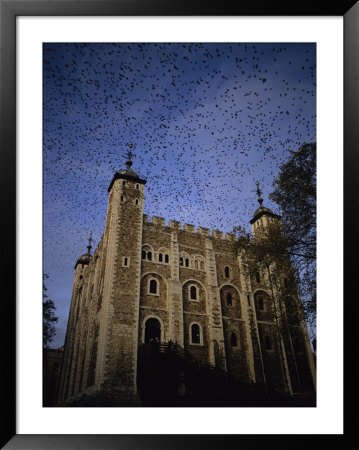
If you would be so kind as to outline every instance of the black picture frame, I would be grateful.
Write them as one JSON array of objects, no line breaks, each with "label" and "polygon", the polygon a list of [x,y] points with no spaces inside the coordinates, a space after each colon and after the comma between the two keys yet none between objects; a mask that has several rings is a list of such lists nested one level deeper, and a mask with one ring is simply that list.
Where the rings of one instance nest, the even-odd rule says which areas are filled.
[{"label": "black picture frame", "polygon": [[[343,0],[335,2],[304,0],[297,2],[270,0],[210,1],[182,0],[0,0],[0,48],[1,52],[0,81],[0,154],[2,209],[1,231],[3,255],[2,284],[3,288],[2,305],[2,337],[1,356],[3,380],[1,390],[2,419],[1,448],[12,449],[68,449],[72,448],[95,449],[146,449],[223,448],[284,448],[289,444],[295,448],[317,448],[325,442],[325,448],[347,448],[354,430],[356,414],[345,414],[344,435],[285,435],[262,435],[182,435],[180,425],[178,435],[152,435],[16,435],[16,234],[16,17],[23,16],[258,16],[342,16],[344,20],[344,205],[345,212],[344,234],[347,238],[344,243],[344,253],[347,269],[344,273],[345,294],[354,291],[355,269],[357,265],[348,263],[354,260],[357,241],[356,221],[353,213],[356,209],[357,199],[355,194],[359,157],[357,148],[359,129],[359,57],[359,3],[355,0]],[[345,412],[349,411],[354,398],[355,359],[352,355],[354,347],[351,343],[354,327],[354,297],[349,296],[344,309],[345,325],[345,385],[344,398]]]}]

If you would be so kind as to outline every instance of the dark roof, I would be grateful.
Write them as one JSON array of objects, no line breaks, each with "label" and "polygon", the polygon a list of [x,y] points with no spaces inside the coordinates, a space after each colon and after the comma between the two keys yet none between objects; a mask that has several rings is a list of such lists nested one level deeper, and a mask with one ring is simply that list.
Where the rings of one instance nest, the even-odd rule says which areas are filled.
[{"label": "dark roof", "polygon": [[138,174],[130,169],[128,167],[127,169],[119,171],[116,172],[112,180],[108,189],[108,193],[110,191],[114,183],[117,179],[122,179],[136,182],[144,185],[144,184],[148,181],[143,179],[139,178]]},{"label": "dark roof", "polygon": [[257,220],[264,215],[279,219],[281,218],[281,216],[273,213],[270,209],[265,207],[261,205],[255,212],[253,217],[254,218],[250,220],[250,224],[252,224]]},{"label": "dark roof", "polygon": [[75,270],[78,264],[87,265],[90,263],[92,256],[91,254],[87,253],[79,257],[75,265]]}]

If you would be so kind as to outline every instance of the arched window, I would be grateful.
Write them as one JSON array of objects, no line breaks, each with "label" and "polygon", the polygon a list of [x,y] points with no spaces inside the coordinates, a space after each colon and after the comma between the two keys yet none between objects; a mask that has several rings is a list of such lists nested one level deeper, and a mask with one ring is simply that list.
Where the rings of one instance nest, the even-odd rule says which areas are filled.
[{"label": "arched window", "polygon": [[162,253],[159,253],[159,262],[162,262],[163,261],[163,257]]},{"label": "arched window", "polygon": [[194,344],[200,344],[201,340],[200,331],[200,326],[197,324],[192,324],[191,329],[191,343]]},{"label": "arched window", "polygon": [[230,293],[228,293],[226,297],[227,301],[227,306],[232,306],[232,294]]},{"label": "arched window", "polygon": [[256,276],[256,282],[259,283],[260,283],[260,276],[259,272],[256,272],[255,278]]},{"label": "arched window", "polygon": [[165,263],[169,263],[169,255],[167,254],[165,254]]},{"label": "arched window", "polygon": [[139,184],[136,184],[136,189],[139,189]]},{"label": "arched window", "polygon": [[228,266],[226,266],[224,270],[225,278],[230,278],[230,270]]},{"label": "arched window", "polygon": [[204,270],[204,262],[202,261],[200,261],[200,269],[203,270]]},{"label": "arched window", "polygon": [[138,199],[136,199],[135,202],[136,205],[138,205]]},{"label": "arched window", "polygon": [[263,297],[259,297],[258,300],[258,309],[262,311],[264,310],[264,304]]},{"label": "arched window", "polygon": [[184,257],[180,257],[179,262],[180,266],[183,266],[183,261],[184,263],[183,258]]},{"label": "arched window", "polygon": [[247,297],[248,305],[251,306],[250,300],[250,296],[248,294]]},{"label": "arched window", "polygon": [[198,299],[197,292],[197,287],[193,285],[191,286],[190,287],[190,299],[192,300],[196,300]]},{"label": "arched window", "polygon": [[142,259],[146,259],[146,251],[144,250],[142,250]]},{"label": "arched window", "polygon": [[157,281],[153,279],[151,281],[150,279],[149,289],[149,293],[152,294],[157,294]]},{"label": "arched window", "polygon": [[198,260],[195,260],[194,263],[194,264],[195,267],[194,267],[197,271],[198,267]]},{"label": "arched window", "polygon": [[232,347],[237,347],[237,338],[235,333],[233,332],[231,335],[230,342]]},{"label": "arched window", "polygon": [[188,267],[189,267],[189,260],[187,257],[185,260],[185,266]]},{"label": "arched window", "polygon": [[148,252],[147,253],[147,258],[150,262],[152,259],[152,252],[150,251]]}]

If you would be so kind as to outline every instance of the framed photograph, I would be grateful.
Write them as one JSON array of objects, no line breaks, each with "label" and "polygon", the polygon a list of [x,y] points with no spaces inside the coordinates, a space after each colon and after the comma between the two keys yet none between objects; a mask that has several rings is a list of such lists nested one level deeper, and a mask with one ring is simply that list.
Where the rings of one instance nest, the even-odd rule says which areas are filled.
[{"label": "framed photograph", "polygon": [[[6,265],[2,271],[6,285],[3,314],[5,383],[2,397],[7,419],[2,432],[2,448],[159,448],[254,446],[270,441],[278,447],[292,442],[339,447],[352,430],[352,419],[344,417],[344,355],[348,365],[351,345],[344,353],[344,317],[343,286],[351,288],[353,276],[343,274],[343,231],[353,236],[345,254],[353,255],[354,222],[349,216],[343,228],[344,205],[353,210],[358,111],[357,50],[359,8],[355,0],[329,6],[321,2],[291,5],[281,1],[271,5],[264,1],[214,4],[156,1],[8,1],[1,1],[1,144]],[[314,190],[314,200],[308,200],[299,214],[281,198],[284,189],[293,197],[297,189],[301,197],[304,185]],[[280,260],[277,249],[284,229],[287,255]],[[268,246],[275,241],[276,260],[269,259]],[[305,238],[300,239],[300,221],[306,224]],[[351,304],[345,306],[345,315],[351,317]],[[296,226],[292,241],[288,230]],[[307,316],[300,314],[303,301]]]}]

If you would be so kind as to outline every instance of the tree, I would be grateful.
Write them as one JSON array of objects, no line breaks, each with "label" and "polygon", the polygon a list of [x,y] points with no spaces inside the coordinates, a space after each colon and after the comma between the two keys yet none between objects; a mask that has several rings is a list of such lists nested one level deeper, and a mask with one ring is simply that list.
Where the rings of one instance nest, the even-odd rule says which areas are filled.
[{"label": "tree", "polygon": [[316,316],[316,143],[309,143],[301,146],[297,152],[292,151],[289,160],[281,166],[279,174],[273,184],[274,190],[270,195],[271,200],[278,204],[282,213],[282,228],[288,250],[295,273],[307,321],[314,327]]},{"label": "tree", "polygon": [[271,292],[273,300],[277,297],[277,301],[273,303],[273,311],[278,327],[279,334],[283,335],[284,331],[282,328],[285,324],[283,317],[282,303],[277,296],[292,296],[297,297],[298,293],[294,268],[288,251],[287,242],[279,222],[268,223],[268,224],[257,231],[255,237],[248,233],[241,227],[237,227],[234,231],[238,238],[235,244],[235,252],[242,257],[242,267],[246,275],[254,280],[258,274],[265,277],[267,285]]},{"label": "tree", "polygon": [[[270,198],[277,203],[281,210],[282,215],[280,226],[277,222],[270,223],[258,233],[255,239],[241,227],[237,227],[234,231],[238,238],[235,245],[235,253],[244,255],[242,259],[243,265],[248,275],[252,276],[258,271],[267,272],[272,291],[280,292],[285,296],[300,296],[303,308],[303,317],[314,332],[316,315],[316,143],[302,145],[297,152],[292,152],[288,161],[281,166],[279,174],[273,183],[274,191],[270,194]],[[282,311],[278,311],[279,319]]]},{"label": "tree", "polygon": [[55,326],[54,324],[58,321],[58,317],[55,316],[56,307],[53,300],[49,299],[47,293],[47,288],[45,282],[49,275],[45,274],[43,276],[43,348],[48,348],[50,343],[52,342],[56,332]]}]

